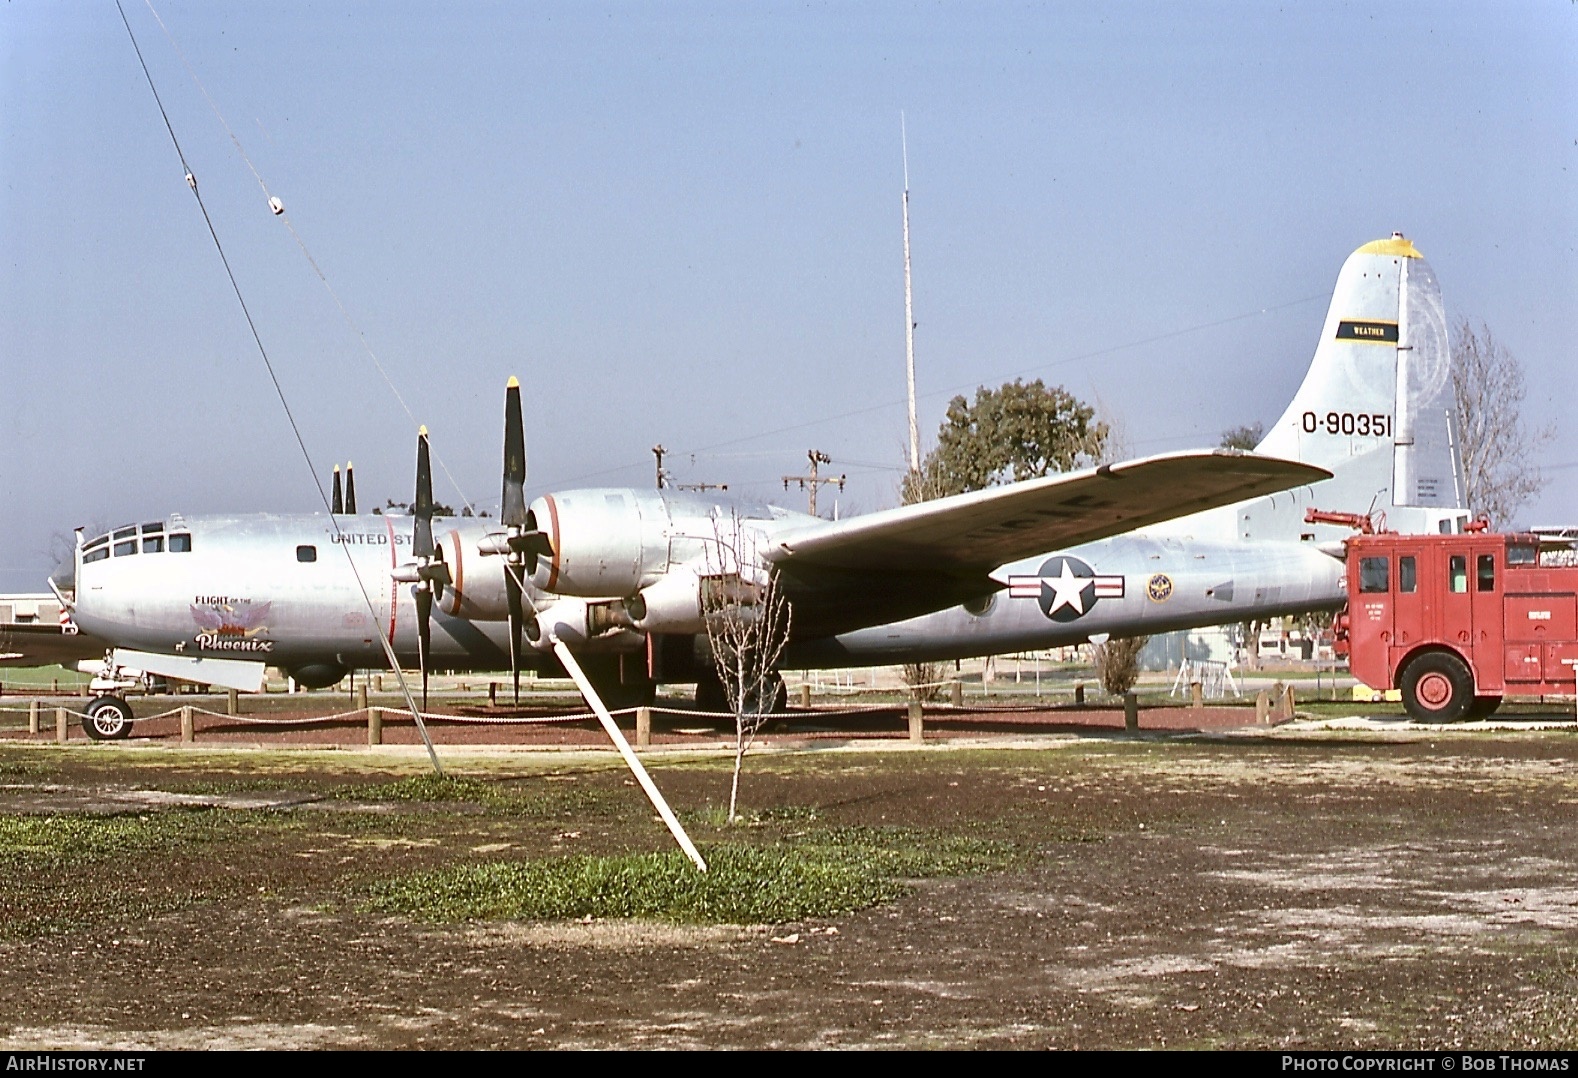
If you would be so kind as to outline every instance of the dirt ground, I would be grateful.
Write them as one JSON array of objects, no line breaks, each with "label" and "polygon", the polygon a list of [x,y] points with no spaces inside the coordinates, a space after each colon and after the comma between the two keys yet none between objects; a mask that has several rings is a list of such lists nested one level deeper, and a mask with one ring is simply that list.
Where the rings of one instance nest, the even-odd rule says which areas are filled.
[{"label": "dirt ground", "polygon": [[[799,734],[778,738],[747,766],[742,798],[768,819],[911,829],[995,838],[1022,852],[1008,871],[914,882],[905,898],[858,913],[808,923],[706,927],[627,922],[425,924],[360,911],[368,883],[428,866],[665,848],[668,839],[611,753],[571,747],[446,748],[449,769],[547,799],[542,813],[502,816],[465,801],[391,803],[345,789],[421,772],[416,749],[239,748],[208,740],[183,751],[167,738],[109,746],[0,742],[0,824],[52,819],[82,827],[80,845],[57,857],[17,846],[0,853],[0,1041],[5,1048],[965,1047],[1578,1048],[1578,730],[1389,728],[1159,729],[1126,738],[1107,719],[1047,729],[1047,719],[911,745]],[[716,811],[728,788],[715,729],[646,759],[702,846],[731,838]],[[94,854],[96,837],[123,823],[129,837]]]}]

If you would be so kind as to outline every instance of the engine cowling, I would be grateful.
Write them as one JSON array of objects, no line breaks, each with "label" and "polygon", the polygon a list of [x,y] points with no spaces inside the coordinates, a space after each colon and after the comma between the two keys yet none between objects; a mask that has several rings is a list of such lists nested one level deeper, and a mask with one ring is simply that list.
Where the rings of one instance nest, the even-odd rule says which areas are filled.
[{"label": "engine cowling", "polygon": [[672,634],[690,634],[704,632],[706,628],[701,605],[701,580],[695,572],[677,568],[665,575],[628,603],[627,608],[635,628],[645,632]]},{"label": "engine cowling", "polygon": [[504,575],[507,569],[503,558],[481,556],[474,546],[468,550],[458,531],[451,531],[435,540],[450,571],[450,582],[444,589],[439,608],[447,615],[475,621],[503,621],[508,619],[508,602]]},{"label": "engine cowling", "polygon": [[588,597],[633,596],[659,579],[668,570],[670,520],[665,500],[656,492],[598,488],[551,494],[535,500],[530,507],[539,528],[547,534],[552,553],[539,559],[531,580],[538,588],[561,595]]}]

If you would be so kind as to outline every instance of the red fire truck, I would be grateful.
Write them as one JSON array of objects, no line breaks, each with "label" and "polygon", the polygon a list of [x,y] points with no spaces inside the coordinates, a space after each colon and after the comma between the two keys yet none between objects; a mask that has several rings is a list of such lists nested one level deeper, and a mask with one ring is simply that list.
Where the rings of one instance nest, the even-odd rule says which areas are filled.
[{"label": "red fire truck", "polygon": [[1418,721],[1441,722],[1490,715],[1506,695],[1573,694],[1578,654],[1578,567],[1541,564],[1539,538],[1531,534],[1498,534],[1481,531],[1450,535],[1361,534],[1346,541],[1348,606],[1337,622],[1339,652],[1345,641],[1352,674],[1365,685],[1377,689],[1398,688],[1408,713]]}]

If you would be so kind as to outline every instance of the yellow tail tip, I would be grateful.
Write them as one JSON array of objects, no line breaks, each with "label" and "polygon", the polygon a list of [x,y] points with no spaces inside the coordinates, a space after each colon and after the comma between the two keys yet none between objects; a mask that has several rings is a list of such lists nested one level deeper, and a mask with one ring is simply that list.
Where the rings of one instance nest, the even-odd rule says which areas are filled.
[{"label": "yellow tail tip", "polygon": [[427,438],[428,434],[428,428],[424,425],[419,426],[419,437]]},{"label": "yellow tail tip", "polygon": [[519,382],[517,377],[511,376],[508,381],[507,385],[507,389],[519,389]]}]

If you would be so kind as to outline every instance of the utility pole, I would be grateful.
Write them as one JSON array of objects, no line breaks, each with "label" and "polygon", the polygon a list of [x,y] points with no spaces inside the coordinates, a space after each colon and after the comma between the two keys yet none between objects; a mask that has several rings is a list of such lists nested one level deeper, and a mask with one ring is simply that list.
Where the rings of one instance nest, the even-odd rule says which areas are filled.
[{"label": "utility pole", "polygon": [[813,516],[817,515],[817,495],[818,487],[823,484],[837,484],[840,490],[844,489],[847,476],[842,474],[836,477],[820,477],[818,471],[820,464],[831,464],[831,458],[821,451],[813,449],[808,451],[809,467],[809,476],[783,476],[784,489],[788,491],[790,482],[797,482],[801,489],[808,490],[809,513]]},{"label": "utility pole", "polygon": [[667,451],[661,443],[652,447],[652,451],[656,459],[656,485],[658,489],[665,489],[668,484],[668,476],[663,467],[663,458]]},{"label": "utility pole", "polygon": [[918,425],[916,403],[914,351],[914,336],[915,322],[913,317],[909,217],[909,190],[907,166],[907,135],[904,124],[904,115],[901,110],[901,142],[903,150],[904,175],[903,200],[903,234],[905,297],[909,451],[911,472],[919,472],[920,466]]}]

